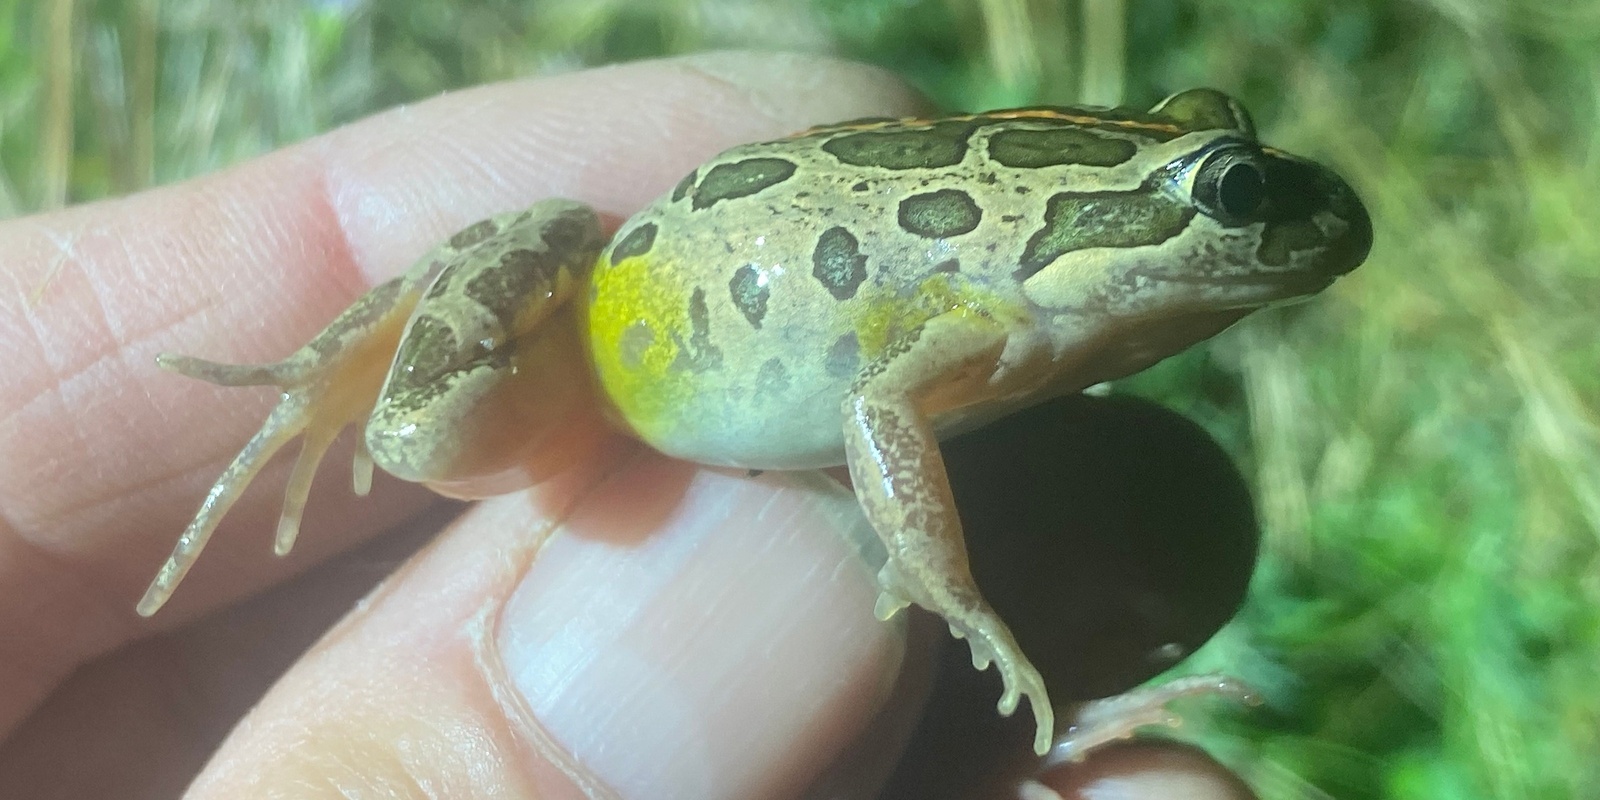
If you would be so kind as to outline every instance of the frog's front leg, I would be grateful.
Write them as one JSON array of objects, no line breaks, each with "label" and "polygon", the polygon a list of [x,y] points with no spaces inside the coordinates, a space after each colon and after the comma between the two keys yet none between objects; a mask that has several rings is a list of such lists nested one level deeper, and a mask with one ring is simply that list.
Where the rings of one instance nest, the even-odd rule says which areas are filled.
[{"label": "frog's front leg", "polygon": [[[302,449],[290,476],[274,548],[280,556],[292,548],[314,473],[331,443],[346,426],[368,420],[367,431],[354,460],[354,486],[359,495],[369,489],[373,462],[410,480],[449,480],[493,467],[493,456],[508,449],[491,447],[488,460],[471,451],[485,425],[503,420],[507,407],[526,408],[529,403],[508,398],[545,365],[572,370],[571,362],[584,363],[574,331],[539,336],[548,325],[593,263],[602,242],[594,212],[574,202],[553,200],[469,226],[417,262],[406,274],[371,289],[292,356],[272,365],[234,365],[169,354],[157,356],[160,367],[223,386],[275,385],[283,396],[262,427],[216,481],[138,605],[137,612],[147,617],[161,608],[194,563],[224,515],[274,454],[297,436],[303,436]],[[444,429],[477,408],[486,422],[461,437]],[[515,440],[518,430],[496,430],[500,442]],[[393,435],[396,422],[409,426],[404,435]]]},{"label": "frog's front leg", "polygon": [[1041,676],[1021,651],[1008,627],[984,600],[971,574],[960,522],[937,441],[923,403],[942,390],[964,383],[982,382],[992,371],[1006,339],[1004,328],[984,316],[961,309],[935,317],[862,370],[845,405],[847,462],[858,499],[890,555],[879,576],[878,616],[885,619],[912,602],[943,617],[955,635],[968,639],[975,667],[982,669],[995,662],[1005,687],[998,705],[1001,714],[1010,715],[1026,695],[1036,720],[1035,751],[1043,755],[1052,741],[1053,711]]}]

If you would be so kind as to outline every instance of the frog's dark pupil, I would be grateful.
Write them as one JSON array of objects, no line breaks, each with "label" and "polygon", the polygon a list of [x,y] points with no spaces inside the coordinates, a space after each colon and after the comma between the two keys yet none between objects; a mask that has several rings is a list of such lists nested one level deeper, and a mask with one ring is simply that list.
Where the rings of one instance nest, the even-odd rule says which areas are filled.
[{"label": "frog's dark pupil", "polygon": [[1239,216],[1248,215],[1258,210],[1265,199],[1265,183],[1262,173],[1254,166],[1246,163],[1236,162],[1227,166],[1218,183],[1217,192],[1217,199],[1222,209],[1229,214]]}]

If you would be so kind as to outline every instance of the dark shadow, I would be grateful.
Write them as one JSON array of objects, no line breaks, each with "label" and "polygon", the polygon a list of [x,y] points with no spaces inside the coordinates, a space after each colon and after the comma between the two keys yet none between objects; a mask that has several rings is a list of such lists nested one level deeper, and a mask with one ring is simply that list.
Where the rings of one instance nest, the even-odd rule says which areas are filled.
[{"label": "dark shadow", "polygon": [[[1226,454],[1200,427],[1178,415],[1141,399],[1074,396],[1044,404],[948,442],[943,447],[978,583],[1043,674],[1056,704],[1117,694],[1144,682],[1202,644],[1238,610],[1254,565],[1259,533],[1247,485]],[[1009,784],[1004,775],[1025,775],[1031,768],[1032,715],[1025,707],[1008,720],[994,712],[1001,688],[994,671],[973,671],[965,642],[951,642],[946,648],[926,714],[884,798],[978,798]]]}]

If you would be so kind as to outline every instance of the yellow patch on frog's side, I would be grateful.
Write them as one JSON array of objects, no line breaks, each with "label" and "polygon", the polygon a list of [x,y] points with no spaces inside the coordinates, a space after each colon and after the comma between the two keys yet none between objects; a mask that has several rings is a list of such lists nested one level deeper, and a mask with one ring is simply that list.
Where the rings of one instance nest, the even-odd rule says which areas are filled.
[{"label": "yellow patch on frog's side", "polygon": [[916,285],[909,297],[900,296],[893,287],[877,286],[865,291],[852,320],[863,360],[869,362],[883,354],[891,345],[934,317],[949,311],[965,308],[982,315],[1015,319],[1025,313],[1016,303],[1003,300],[999,294],[982,286],[948,273],[936,273],[927,276]]},{"label": "yellow patch on frog's side", "polygon": [[686,272],[676,264],[662,261],[655,252],[625,258],[613,265],[603,255],[593,274],[595,300],[589,308],[589,326],[596,371],[604,389],[629,425],[646,438],[660,433],[693,393],[692,365],[698,354],[694,352],[695,328],[690,312],[694,293],[678,279]]}]

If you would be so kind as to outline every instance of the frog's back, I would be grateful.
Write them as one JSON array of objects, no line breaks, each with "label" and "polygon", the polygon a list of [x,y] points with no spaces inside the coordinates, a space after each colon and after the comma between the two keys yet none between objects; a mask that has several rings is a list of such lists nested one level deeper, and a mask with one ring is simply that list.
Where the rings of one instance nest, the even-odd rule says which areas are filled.
[{"label": "frog's back", "polygon": [[644,440],[666,453],[707,463],[767,468],[796,468],[842,463],[841,404],[862,366],[932,316],[961,306],[1018,320],[1032,316],[1020,282],[1050,256],[1044,242],[1066,222],[1047,213],[1050,198],[1062,190],[1115,192],[1136,189],[1186,145],[1183,130],[1163,120],[1121,111],[1110,114],[1064,109],[1023,109],[930,121],[869,120],[810,130],[791,138],[730,149],[686,177],[674,190],[625,223],[596,267],[589,324],[596,370],[616,412]]}]

